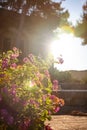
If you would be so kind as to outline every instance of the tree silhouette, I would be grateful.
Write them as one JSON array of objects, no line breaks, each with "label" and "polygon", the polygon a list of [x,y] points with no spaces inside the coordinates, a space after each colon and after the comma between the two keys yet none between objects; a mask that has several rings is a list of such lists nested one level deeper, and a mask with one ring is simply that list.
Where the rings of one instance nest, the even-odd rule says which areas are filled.
[{"label": "tree silhouette", "polygon": [[50,16],[48,17],[55,15],[53,16],[58,16],[58,11],[62,11],[64,9],[60,7],[62,6],[60,6],[62,2],[60,2],[56,3],[50,0],[7,0],[7,2],[1,2],[2,7],[5,8],[18,12],[20,12],[20,8],[21,9],[21,13],[27,14],[30,15],[35,15],[35,16],[39,15],[46,18],[46,17]]},{"label": "tree silhouette", "polygon": [[87,0],[83,6],[83,12],[82,19],[78,22],[77,23],[75,30],[76,35],[77,37],[81,37],[83,40],[82,44],[85,45],[87,44]]},{"label": "tree silhouette", "polygon": [[53,30],[57,28],[58,27],[62,27],[63,25],[67,25],[69,24],[68,21],[69,14],[67,10],[65,10],[61,7],[62,1],[57,3],[50,0],[9,0],[6,2],[0,3],[2,8],[0,8],[0,33],[9,37],[11,38],[13,43],[14,42],[20,49],[20,47],[23,41],[26,45],[25,48],[27,54],[27,51],[30,51],[34,53],[35,54],[42,54],[42,53],[46,54],[48,50],[48,45],[52,38],[53,34]]}]

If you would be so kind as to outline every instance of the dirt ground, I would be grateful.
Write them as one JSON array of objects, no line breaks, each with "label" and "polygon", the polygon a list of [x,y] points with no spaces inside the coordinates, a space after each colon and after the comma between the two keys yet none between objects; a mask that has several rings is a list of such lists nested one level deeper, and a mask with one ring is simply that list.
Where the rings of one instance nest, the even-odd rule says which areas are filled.
[{"label": "dirt ground", "polygon": [[87,130],[87,116],[78,116],[64,115],[54,115],[56,116],[52,116],[52,120],[50,121],[46,121],[46,125],[47,124],[49,123],[52,129],[53,127],[53,130]]}]

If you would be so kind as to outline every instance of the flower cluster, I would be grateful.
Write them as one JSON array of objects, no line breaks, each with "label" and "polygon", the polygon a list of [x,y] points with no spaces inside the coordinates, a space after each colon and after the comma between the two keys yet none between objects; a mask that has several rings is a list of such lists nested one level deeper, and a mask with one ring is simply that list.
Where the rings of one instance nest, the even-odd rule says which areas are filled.
[{"label": "flower cluster", "polygon": [[59,111],[60,107],[64,105],[64,103],[63,99],[60,99],[54,95],[52,95],[52,89],[57,89],[58,85],[58,82],[55,80],[52,85],[50,78],[50,73],[49,75],[48,69],[49,65],[43,60],[39,57],[33,56],[35,55],[30,54],[26,57],[20,63],[19,59],[20,51],[15,47],[14,46],[13,50],[8,51],[7,53],[3,53],[0,57],[0,124],[3,123],[8,127],[15,128],[15,130],[39,130],[43,127],[47,130],[53,130],[49,127],[44,125],[44,123],[46,119],[50,120],[51,118],[51,114],[55,113]]}]

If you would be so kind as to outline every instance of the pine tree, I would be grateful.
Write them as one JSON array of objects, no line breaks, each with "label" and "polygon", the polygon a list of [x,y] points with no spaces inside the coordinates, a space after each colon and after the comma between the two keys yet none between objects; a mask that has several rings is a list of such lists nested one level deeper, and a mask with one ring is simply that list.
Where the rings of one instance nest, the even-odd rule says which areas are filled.
[{"label": "pine tree", "polygon": [[5,35],[6,33],[6,37],[10,37],[17,46],[19,48],[23,47],[21,41],[22,41],[27,44],[26,45],[24,44],[25,47],[23,48],[26,48],[26,54],[27,52],[28,51],[32,52],[35,54],[39,53],[37,54],[46,53],[48,50],[48,45],[50,42],[52,38],[53,34],[53,30],[57,28],[65,25],[69,25],[68,21],[69,15],[68,11],[61,7],[62,1],[60,2],[54,2],[51,0],[9,0],[6,2],[2,2],[0,3],[2,8],[0,8],[0,31],[2,35]]},{"label": "pine tree", "polygon": [[82,38],[83,40],[82,44],[85,45],[87,44],[87,0],[86,0],[85,4],[83,6],[83,14],[80,21],[76,23],[78,24],[77,25],[75,29],[76,35],[78,37]]}]

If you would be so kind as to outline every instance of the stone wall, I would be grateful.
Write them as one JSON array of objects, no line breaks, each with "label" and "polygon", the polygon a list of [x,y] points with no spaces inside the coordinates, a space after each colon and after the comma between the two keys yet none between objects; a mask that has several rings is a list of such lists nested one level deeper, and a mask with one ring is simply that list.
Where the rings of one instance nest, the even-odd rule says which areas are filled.
[{"label": "stone wall", "polygon": [[65,105],[72,106],[85,106],[86,105],[87,107],[87,90],[86,92],[82,91],[83,92],[79,91],[81,92],[77,91],[58,91],[60,92],[56,93],[57,96],[64,99],[65,103]]},{"label": "stone wall", "polygon": [[65,104],[61,111],[58,113],[63,114],[68,114],[75,110],[77,111],[81,111],[85,112],[83,111],[87,112],[87,84],[76,84],[68,83],[70,84],[66,83],[65,84],[61,84],[61,88],[60,86],[59,89],[57,92],[53,92],[53,94],[54,94],[60,98],[63,98],[65,102]]}]

